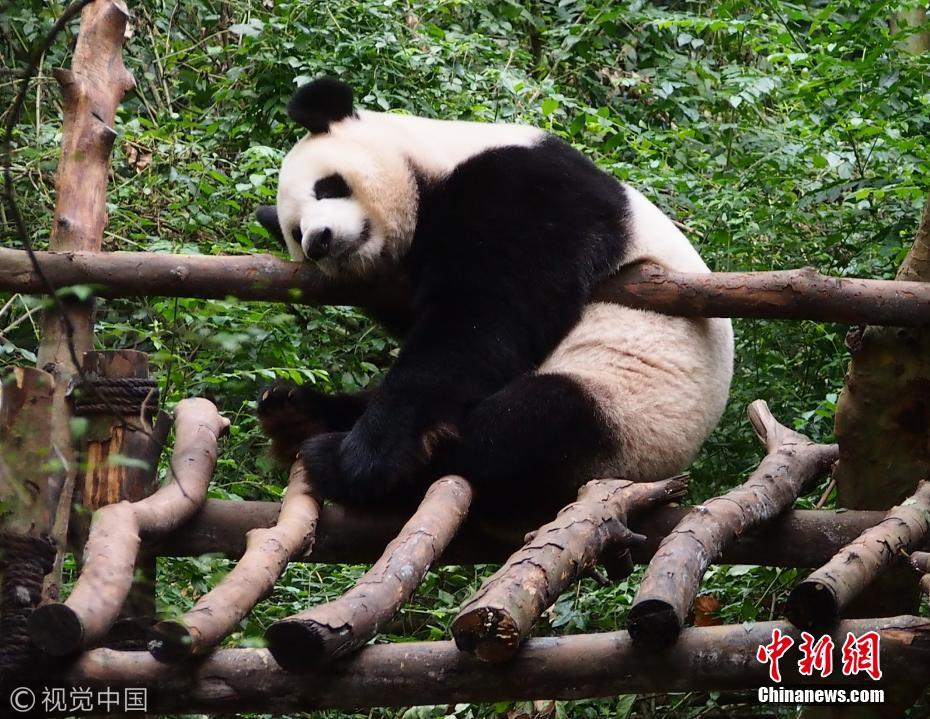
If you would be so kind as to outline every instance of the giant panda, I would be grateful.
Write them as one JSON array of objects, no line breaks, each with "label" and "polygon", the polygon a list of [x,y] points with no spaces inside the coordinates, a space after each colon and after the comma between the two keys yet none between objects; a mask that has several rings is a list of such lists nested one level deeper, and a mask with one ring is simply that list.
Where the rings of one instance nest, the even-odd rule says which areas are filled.
[{"label": "giant panda", "polygon": [[437,120],[357,109],[349,85],[323,77],[299,88],[288,103],[289,116],[309,132],[287,154],[280,169],[276,211],[265,211],[262,223],[284,240],[294,261],[313,261],[323,273],[338,278],[388,272],[402,277],[410,291],[410,315],[402,331],[402,350],[378,388],[367,393],[330,395],[280,382],[261,393],[257,412],[278,456],[290,462],[298,452],[320,494],[344,505],[382,506],[416,501],[430,481],[445,473],[459,473],[473,484],[481,510],[543,515],[573,500],[580,485],[596,476],[655,481],[684,470],[718,422],[727,400],[734,357],[730,320],[674,317],[589,299],[599,281],[625,266],[648,261],[676,271],[708,272],[705,263],[672,221],[636,190],[617,181],[559,138],[529,126]]}]

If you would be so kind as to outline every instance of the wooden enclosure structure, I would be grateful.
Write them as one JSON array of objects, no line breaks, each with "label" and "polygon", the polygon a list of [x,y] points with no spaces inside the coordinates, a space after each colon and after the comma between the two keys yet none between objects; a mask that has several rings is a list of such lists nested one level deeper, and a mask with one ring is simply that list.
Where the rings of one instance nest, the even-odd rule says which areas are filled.
[{"label": "wooden enclosure structure", "polygon": [[[890,511],[791,511],[795,499],[843,457],[843,446],[820,445],[778,423],[761,400],[750,405],[749,418],[766,454],[747,482],[697,507],[668,506],[686,494],[686,477],[648,484],[596,479],[581,489],[578,500],[541,528],[515,527],[508,538],[466,518],[472,494],[466,478],[448,476],[435,482],[412,517],[372,516],[319,504],[301,467],[293,467],[283,503],[207,501],[206,494],[226,421],[206,399],[186,399],[176,406],[169,482],[158,489],[154,471],[172,419],[154,416],[156,387],[140,352],[92,352],[93,303],[61,300],[46,315],[38,369],[19,367],[5,376],[0,397],[0,496],[9,510],[0,529],[0,683],[27,678],[113,688],[150,687],[149,712],[291,711],[474,701],[593,697],[634,692],[751,689],[770,684],[767,665],[755,658],[776,630],[799,644],[802,629],[831,635],[838,653],[846,637],[874,631],[880,636],[882,679],[808,676],[789,661],[782,665],[785,685],[818,686],[833,683],[887,690],[882,713],[903,711],[930,679],[930,620],[908,615],[844,620],[850,603],[905,554],[925,547],[930,529],[930,486],[915,475],[911,495]],[[72,69],[57,72],[66,109],[54,233],[48,253],[0,249],[0,290],[51,294],[68,284],[93,284],[99,297],[158,295],[280,300],[320,303],[403,305],[403,289],[385,280],[361,286],[335,285],[308,267],[269,257],[189,257],[143,253],[100,253],[114,110],[133,81],[120,60],[127,10],[120,0],[85,2]],[[800,318],[926,329],[930,320],[930,275],[917,271],[901,282],[829,278],[812,271],[687,275],[641,266],[604,284],[598,297],[658,311],[697,316]],[[688,629],[688,614],[706,568],[716,561],[817,568],[791,595],[786,621]],[[373,562],[373,566],[347,595],[271,625],[267,649],[215,649],[271,587],[290,561]],[[501,562],[501,568],[461,610],[452,625],[453,641],[366,645],[411,595],[431,565],[441,562]],[[649,564],[625,631],[527,640],[537,619],[568,585],[603,564],[610,580],[627,575],[635,563]],[[155,623],[151,589],[153,556],[195,555],[206,551],[240,559],[235,569],[180,619]],[[67,601],[58,602],[55,566],[82,517],[71,512],[72,495],[95,512],[86,533],[81,574]],[[151,630],[143,636],[121,634],[121,614],[144,620]],[[85,416],[88,429],[73,447],[68,419]],[[930,568],[926,554],[915,552],[911,559],[926,581]],[[927,253],[928,210],[915,248]],[[107,460],[117,454],[145,461],[126,465]]]}]

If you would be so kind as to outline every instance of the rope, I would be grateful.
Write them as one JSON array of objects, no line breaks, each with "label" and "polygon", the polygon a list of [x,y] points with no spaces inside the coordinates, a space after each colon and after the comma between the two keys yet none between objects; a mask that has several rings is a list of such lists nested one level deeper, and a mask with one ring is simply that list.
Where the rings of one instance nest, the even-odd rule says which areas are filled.
[{"label": "rope", "polygon": [[29,617],[40,599],[43,579],[46,574],[52,570],[56,554],[55,545],[46,537],[31,536],[10,531],[0,531],[0,607],[0,680],[0,684],[25,670],[37,656],[30,642],[27,629]]},{"label": "rope", "polygon": [[147,417],[153,415],[157,409],[159,394],[155,380],[144,378],[122,378],[88,377],[83,381],[72,386],[70,393],[74,415],[109,414],[118,414],[124,416],[139,416],[143,411]]}]

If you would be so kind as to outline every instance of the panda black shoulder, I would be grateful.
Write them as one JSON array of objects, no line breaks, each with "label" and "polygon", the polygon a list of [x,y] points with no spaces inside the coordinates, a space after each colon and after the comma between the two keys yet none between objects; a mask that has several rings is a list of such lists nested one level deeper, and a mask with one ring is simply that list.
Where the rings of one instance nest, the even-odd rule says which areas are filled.
[{"label": "panda black shoulder", "polygon": [[622,185],[561,139],[543,134],[532,145],[493,147],[468,158],[440,180],[419,178],[420,203],[416,234],[408,258],[414,269],[420,263],[446,267],[438,276],[453,275],[465,280],[465,267],[474,267],[479,272],[538,272],[558,283],[561,278],[573,277],[586,289],[617,267],[626,245],[628,203]]}]

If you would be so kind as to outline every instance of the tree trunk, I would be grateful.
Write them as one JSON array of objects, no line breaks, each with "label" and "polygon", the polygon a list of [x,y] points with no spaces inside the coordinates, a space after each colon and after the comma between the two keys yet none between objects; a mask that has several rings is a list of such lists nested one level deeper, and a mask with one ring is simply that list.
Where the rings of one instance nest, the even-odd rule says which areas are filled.
[{"label": "tree trunk", "polygon": [[[49,246],[51,250],[100,250],[106,221],[106,194],[109,156],[115,136],[114,126],[116,110],[125,92],[134,87],[134,80],[122,62],[122,47],[128,14],[123,0],[97,0],[84,7],[71,69],[57,69],[55,75],[61,88],[63,105],[62,148],[56,183],[56,205]],[[77,371],[82,355],[93,348],[93,301],[82,303],[66,298],[44,314],[37,363],[39,367],[53,374],[57,384],[53,402],[52,441],[64,466],[54,491],[56,507],[52,522],[52,535],[60,549],[65,548],[76,472],[70,427],[70,413],[65,394],[70,377]],[[53,572],[47,577],[43,595],[55,600],[59,594],[61,557],[59,552]]]}]

